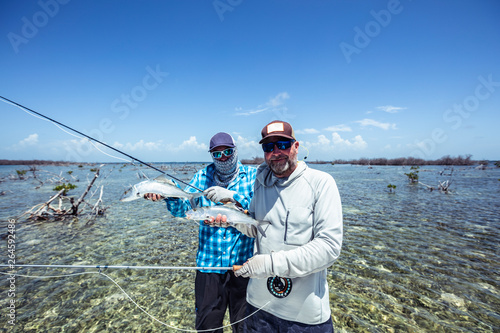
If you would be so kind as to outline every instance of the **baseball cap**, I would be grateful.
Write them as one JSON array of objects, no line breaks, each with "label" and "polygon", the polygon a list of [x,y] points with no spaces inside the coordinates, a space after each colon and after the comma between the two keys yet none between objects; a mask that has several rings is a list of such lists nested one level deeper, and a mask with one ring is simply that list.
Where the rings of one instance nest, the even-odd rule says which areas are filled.
[{"label": "baseball cap", "polygon": [[221,146],[225,146],[233,148],[235,147],[235,143],[234,140],[231,135],[228,134],[224,132],[219,132],[212,137],[210,141],[210,147],[209,151],[210,151],[217,147]]},{"label": "baseball cap", "polygon": [[263,128],[261,132],[262,138],[259,142],[260,145],[267,139],[274,136],[282,137],[295,140],[294,132],[292,127],[289,123],[282,121],[275,120],[268,124]]}]

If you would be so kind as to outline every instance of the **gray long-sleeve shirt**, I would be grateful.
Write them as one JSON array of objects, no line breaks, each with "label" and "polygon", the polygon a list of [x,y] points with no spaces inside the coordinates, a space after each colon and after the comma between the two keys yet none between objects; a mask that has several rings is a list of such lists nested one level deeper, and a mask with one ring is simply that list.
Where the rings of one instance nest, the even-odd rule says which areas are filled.
[{"label": "gray long-sleeve shirt", "polygon": [[327,268],[333,264],[340,254],[343,233],[341,199],[336,184],[332,176],[324,172],[309,168],[305,163],[299,162],[297,167],[290,177],[284,179],[275,177],[267,165],[263,164],[258,168],[253,199],[250,206],[250,213],[258,220],[271,223],[262,225],[266,233],[266,237],[256,233],[251,233],[256,237],[255,254],[270,254],[272,259],[273,275],[292,278],[292,290],[286,298],[276,298],[267,290],[267,279],[251,278],[247,291],[247,301],[258,309],[265,305],[264,310],[282,319],[301,322],[307,324],[321,324],[330,318],[329,292],[326,278]]}]

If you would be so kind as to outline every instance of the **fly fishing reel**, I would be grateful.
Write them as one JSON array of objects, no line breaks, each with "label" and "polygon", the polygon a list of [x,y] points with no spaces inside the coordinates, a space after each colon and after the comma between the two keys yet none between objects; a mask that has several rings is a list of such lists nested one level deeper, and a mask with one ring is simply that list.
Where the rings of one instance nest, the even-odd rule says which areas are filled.
[{"label": "fly fishing reel", "polygon": [[274,296],[278,298],[283,298],[287,297],[290,293],[292,289],[292,281],[290,278],[286,278],[275,276],[277,277],[272,277],[268,278],[267,283],[267,287],[270,293]]}]

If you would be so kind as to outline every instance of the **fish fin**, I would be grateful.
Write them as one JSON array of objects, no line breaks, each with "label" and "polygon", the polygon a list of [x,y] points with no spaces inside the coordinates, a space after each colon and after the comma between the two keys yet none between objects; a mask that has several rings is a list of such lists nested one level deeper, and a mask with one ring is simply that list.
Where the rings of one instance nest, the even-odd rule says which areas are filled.
[{"label": "fish fin", "polygon": [[194,212],[195,210],[196,212],[196,209],[198,206],[196,203],[194,196],[193,195],[190,199],[189,197],[189,201]]},{"label": "fish fin", "polygon": [[224,204],[224,206],[228,208],[234,209],[238,211],[247,215],[251,215],[248,212],[248,210],[243,208],[243,207],[237,205],[236,203],[232,202],[229,202]]},{"label": "fish fin", "polygon": [[139,174],[139,171],[137,174],[137,178],[140,179],[144,179],[144,178],[148,180],[149,180],[149,177],[142,171],[141,170]]},{"label": "fish fin", "polygon": [[222,206],[226,207],[240,211],[242,210],[233,202],[229,202],[227,203],[226,203]]},{"label": "fish fin", "polygon": [[165,183],[171,185],[176,186],[176,185],[172,180],[168,178],[164,175],[161,175],[157,177],[153,180],[161,183]]}]

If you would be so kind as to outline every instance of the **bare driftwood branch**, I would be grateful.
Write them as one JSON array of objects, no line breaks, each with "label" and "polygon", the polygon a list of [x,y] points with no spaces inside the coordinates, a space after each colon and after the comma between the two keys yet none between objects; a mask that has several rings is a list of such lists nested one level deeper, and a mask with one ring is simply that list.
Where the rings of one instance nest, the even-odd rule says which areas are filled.
[{"label": "bare driftwood branch", "polygon": [[31,171],[33,175],[33,178],[39,182],[40,184],[41,185],[36,188],[38,188],[44,185],[43,181],[39,179],[38,175],[35,173],[39,170],[35,167],[37,166],[31,166],[29,171]]},{"label": "bare driftwood branch", "polygon": [[[70,205],[65,206],[62,202],[68,200],[64,195],[68,188],[62,188],[57,194],[53,196],[45,203],[36,205],[20,216],[29,215],[29,219],[45,219],[49,217],[53,218],[62,219],[68,216],[75,216],[79,214],[79,209],[84,210],[80,207],[85,207],[87,206],[91,208],[91,212],[93,216],[103,215],[106,209],[103,205],[103,187],[101,184],[100,196],[96,203],[93,205],[84,200],[91,192],[93,197],[92,189],[99,175],[99,169],[97,169],[92,180],[89,183],[85,190],[77,200],[72,196],[69,200]],[[58,205],[54,206],[50,205],[58,198]]]},{"label": "bare driftwood branch", "polygon": [[[40,217],[44,212],[47,213],[47,211],[50,206],[51,202],[60,197],[64,191],[65,190],[60,190],[57,194],[52,197],[46,202],[39,207],[35,212],[31,213],[30,218],[33,218]],[[36,207],[40,205],[36,205],[29,211],[24,214],[26,214],[28,213]]]},{"label": "bare driftwood branch", "polygon": [[103,186],[101,186],[100,194],[99,198],[95,204],[92,210],[93,214],[97,215],[101,215],[105,210],[105,208],[99,208],[99,205],[102,204],[103,200],[102,202],[103,190]]},{"label": "bare driftwood branch", "polygon": [[451,181],[447,180],[446,181],[440,182],[439,183],[438,189],[443,192],[448,193],[449,189],[450,184],[451,186]]},{"label": "bare driftwood branch", "polygon": [[422,185],[427,187],[427,189],[429,189],[431,191],[435,190],[433,189],[435,188],[431,186],[423,183],[421,181],[417,182]]},{"label": "bare driftwood branch", "polygon": [[71,214],[73,215],[77,215],[78,213],[78,208],[79,206],[83,201],[85,197],[93,185],[95,181],[99,176],[99,173],[100,169],[96,169],[98,170],[96,171],[94,177],[87,187],[83,194],[80,197],[77,201],[78,202],[74,203],[72,201],[72,210]]}]

